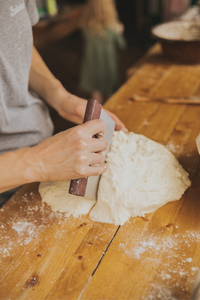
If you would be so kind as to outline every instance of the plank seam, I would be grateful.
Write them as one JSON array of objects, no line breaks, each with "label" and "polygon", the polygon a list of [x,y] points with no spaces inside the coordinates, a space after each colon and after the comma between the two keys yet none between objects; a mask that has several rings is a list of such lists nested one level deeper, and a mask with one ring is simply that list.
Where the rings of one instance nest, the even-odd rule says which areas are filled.
[{"label": "plank seam", "polygon": [[93,273],[89,278],[84,288],[81,293],[77,299],[78,300],[80,300],[81,299],[83,295],[91,280],[93,276]]},{"label": "plank seam", "polygon": [[[111,245],[119,230],[121,226],[118,226],[118,227],[115,233],[112,238],[103,252],[101,257],[98,262],[92,274],[88,280],[85,286],[77,299],[77,300],[81,300],[86,290],[98,268],[106,253]],[[174,127],[174,128],[168,138],[165,144],[166,145],[167,145],[176,128],[183,116],[186,110],[187,106],[188,105],[183,105],[185,106]],[[160,105],[160,102],[157,106],[157,109],[154,111],[158,111],[157,110]],[[180,211],[179,211],[178,215],[179,215]],[[178,216],[176,217],[178,218]],[[175,222],[176,224],[176,221]]]},{"label": "plank seam", "polygon": [[106,253],[108,250],[111,244],[115,237],[121,226],[118,226],[118,227],[115,233],[110,241],[107,246],[105,250],[104,250],[102,255],[99,261],[92,274],[92,277],[94,275],[103,258]]},{"label": "plank seam", "polygon": [[111,244],[118,232],[121,226],[119,225],[115,233],[111,239],[107,246],[103,252],[102,255],[99,260],[92,274],[88,280],[84,288],[81,293],[77,299],[77,300],[81,300],[82,297],[90,282],[96,271],[105,255],[109,248]]}]

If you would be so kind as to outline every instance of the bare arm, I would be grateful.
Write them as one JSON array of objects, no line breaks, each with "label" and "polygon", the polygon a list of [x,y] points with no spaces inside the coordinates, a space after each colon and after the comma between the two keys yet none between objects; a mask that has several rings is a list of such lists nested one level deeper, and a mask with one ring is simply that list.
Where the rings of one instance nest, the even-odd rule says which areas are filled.
[{"label": "bare arm", "polygon": [[[103,140],[93,139],[92,136],[99,132],[105,133],[105,125],[103,121],[99,120],[94,120],[60,133],[43,141],[36,146],[31,148],[24,148],[11,152],[0,155],[0,193],[23,184],[38,181],[55,181],[73,179],[101,174],[106,170],[106,164],[96,167],[89,166],[102,163],[103,159],[102,153],[107,147],[107,142]],[[69,120],[78,124],[82,123],[86,105],[86,100],[77,97],[67,92],[59,81],[52,74],[45,64],[35,48],[33,48],[33,54],[29,80],[29,86],[47,102],[58,111],[60,115]],[[114,115],[110,114],[117,124],[116,129],[120,129],[124,127],[121,121]]]},{"label": "bare arm", "polygon": [[[29,79],[29,84],[32,90],[33,90],[39,95],[51,106],[64,118],[77,124],[82,124],[84,116],[86,105],[86,100],[73,95],[67,91],[62,85],[54,76],[47,67],[36,49],[33,47],[32,61]],[[116,130],[122,130],[120,129],[127,131],[124,125],[116,116],[108,111],[106,112],[113,118],[116,123]]]},{"label": "bare arm", "polygon": [[13,152],[7,153],[0,155],[0,165],[1,169],[0,176],[0,193],[1,193],[12,188],[19,186],[22,184],[28,183],[34,181],[34,178],[32,178],[32,172],[30,163],[30,159],[29,148],[24,148]]},{"label": "bare arm", "polygon": [[102,151],[106,150],[107,146],[107,142],[105,140],[93,139],[92,136],[97,133],[105,134],[105,123],[101,120],[94,120],[81,125],[77,126],[54,136],[46,139],[34,147],[30,148],[29,147],[20,149],[12,152],[0,155],[0,164],[1,168],[0,177],[0,193],[23,184],[38,181],[55,181],[73,179],[101,174],[106,171],[106,164],[96,167],[92,167],[89,165],[97,164],[101,164],[103,161]]},{"label": "bare arm", "polygon": [[29,78],[29,84],[32,90],[34,91],[41,97],[51,106],[58,111],[61,116],[77,124],[82,124],[85,110],[86,106],[86,100],[80,98],[73,95],[67,91],[62,85],[59,80],[58,81],[50,71],[42,59],[35,47],[33,47],[33,51],[32,60]]}]

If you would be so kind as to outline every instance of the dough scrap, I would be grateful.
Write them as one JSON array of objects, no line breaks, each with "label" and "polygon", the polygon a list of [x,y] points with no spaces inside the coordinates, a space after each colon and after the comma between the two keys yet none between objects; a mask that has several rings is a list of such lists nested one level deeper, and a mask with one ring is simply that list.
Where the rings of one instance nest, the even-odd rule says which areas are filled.
[{"label": "dough scrap", "polygon": [[98,194],[98,200],[95,205],[95,201],[88,199],[70,195],[68,194],[69,182],[57,182],[41,183],[39,189],[43,201],[50,205],[54,211],[65,212],[68,217],[71,214],[76,217],[82,214],[87,214],[91,209],[90,218],[95,221],[110,223],[117,225],[123,225],[130,217],[143,216],[147,213],[151,212],[162,206],[168,202],[180,199],[185,190],[191,185],[188,174],[182,167],[172,153],[163,146],[149,139],[142,135],[135,134],[131,132],[127,134],[121,131],[114,133],[110,151],[107,156],[108,169],[101,177]]}]

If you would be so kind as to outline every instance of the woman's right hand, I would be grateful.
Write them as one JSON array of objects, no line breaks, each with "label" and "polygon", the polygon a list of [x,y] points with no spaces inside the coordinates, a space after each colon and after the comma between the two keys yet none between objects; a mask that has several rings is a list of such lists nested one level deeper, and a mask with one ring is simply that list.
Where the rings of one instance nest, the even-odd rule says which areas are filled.
[{"label": "woman's right hand", "polygon": [[[31,153],[32,167],[36,181],[63,181],[65,180],[82,178],[90,176],[97,175],[104,173],[107,169],[106,164],[103,164],[103,157],[102,152],[106,150],[108,146],[107,140],[102,139],[95,139],[91,137],[100,132],[101,135],[105,135],[105,123],[101,120],[93,120],[77,126],[46,139],[33,148],[30,148]],[[101,164],[100,166],[92,166],[90,165]]]}]

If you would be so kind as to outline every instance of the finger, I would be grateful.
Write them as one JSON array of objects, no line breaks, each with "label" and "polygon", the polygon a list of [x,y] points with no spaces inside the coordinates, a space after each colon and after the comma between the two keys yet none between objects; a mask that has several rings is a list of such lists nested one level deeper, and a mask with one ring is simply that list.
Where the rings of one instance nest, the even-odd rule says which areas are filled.
[{"label": "finger", "polygon": [[128,132],[127,128],[125,126],[121,120],[115,115],[111,113],[112,116],[115,121],[115,129],[116,131],[123,130],[124,132]]},{"label": "finger", "polygon": [[102,164],[104,161],[104,156],[101,154],[97,153],[93,153],[88,157],[88,161],[87,162],[89,166],[91,165],[95,165]]},{"label": "finger", "polygon": [[90,138],[91,139],[87,139],[86,142],[88,146],[87,149],[91,152],[101,152],[105,151],[108,147],[108,142],[106,140],[102,139],[98,139]]},{"label": "finger", "polygon": [[104,173],[107,169],[107,164],[103,164],[100,166],[91,166],[87,167],[86,171],[87,175],[87,177],[98,175],[100,175]]},{"label": "finger", "polygon": [[105,135],[106,131],[106,127],[104,121],[103,121],[100,119],[95,119],[97,120],[92,120],[87,122],[82,125],[81,125],[86,134],[87,134],[91,137],[97,134],[101,136],[102,138]]},{"label": "finger", "polygon": [[117,123],[116,121],[115,124],[115,130],[118,131],[122,130],[123,131],[126,133],[128,133],[128,130],[122,122],[118,119]]}]

